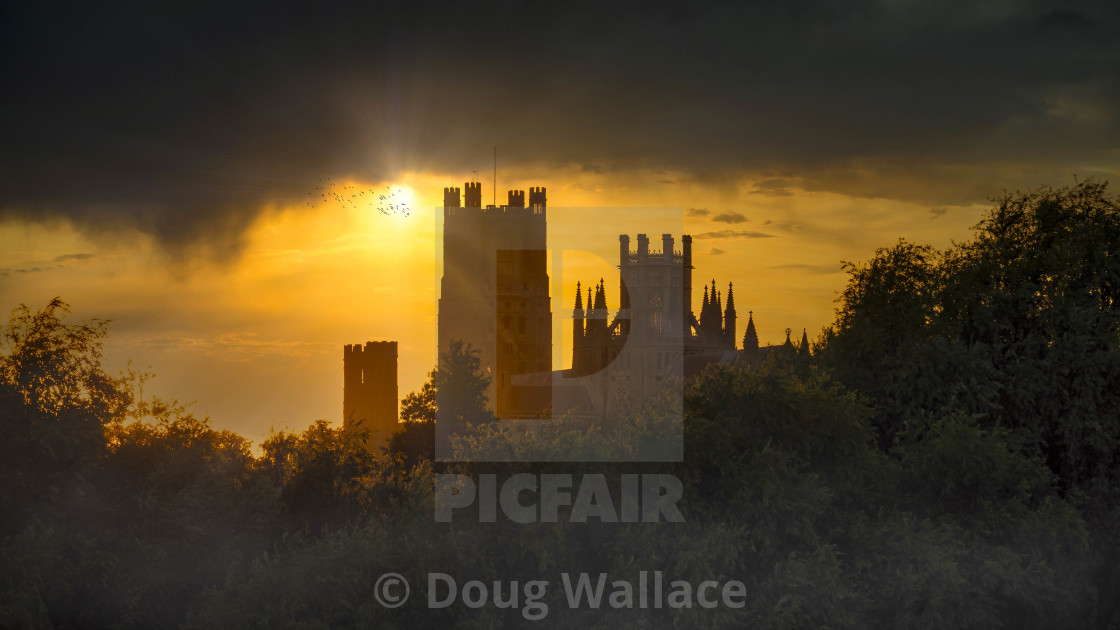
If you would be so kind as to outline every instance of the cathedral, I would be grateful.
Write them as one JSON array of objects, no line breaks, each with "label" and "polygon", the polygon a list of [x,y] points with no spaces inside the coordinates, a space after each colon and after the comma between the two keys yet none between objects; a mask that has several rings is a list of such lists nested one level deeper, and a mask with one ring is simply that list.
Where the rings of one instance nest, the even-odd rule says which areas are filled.
[{"label": "cathedral", "polygon": [[[808,339],[804,332],[799,352],[787,335],[784,345],[761,347],[751,312],[739,344],[733,283],[728,282],[725,295],[715,280],[704,284],[698,317],[693,311],[693,280],[692,237],[662,234],[658,250],[645,234],[638,234],[632,249],[630,235],[619,235],[617,292],[602,279],[592,285],[578,284],[572,316],[572,367],[552,371],[553,337],[548,257],[546,188],[508,191],[504,205],[483,205],[481,182],[466,182],[463,188],[445,187],[443,211],[443,267],[438,304],[438,351],[445,355],[455,342],[463,342],[479,355],[481,372],[491,380],[486,395],[497,419],[529,419],[568,415],[605,419],[616,397],[641,400],[655,393],[664,379],[694,376],[710,363],[752,366],[773,352],[808,354]],[[396,424],[396,342],[348,346],[344,350],[344,418],[349,422],[367,418],[381,443]]]}]

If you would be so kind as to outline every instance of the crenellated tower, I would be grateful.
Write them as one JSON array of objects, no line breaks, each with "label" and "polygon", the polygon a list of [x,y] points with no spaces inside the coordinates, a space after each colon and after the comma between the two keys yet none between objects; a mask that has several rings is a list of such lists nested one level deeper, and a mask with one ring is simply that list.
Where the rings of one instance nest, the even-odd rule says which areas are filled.
[{"label": "crenellated tower", "polygon": [[366,342],[364,347],[360,344],[344,345],[344,364],[343,421],[346,426],[356,423],[370,432],[367,447],[375,453],[381,454],[380,447],[387,446],[391,435],[398,430],[398,393],[397,374],[398,346],[396,341]]},{"label": "crenellated tower", "polygon": [[487,394],[491,409],[498,418],[533,417],[551,414],[548,388],[529,391],[514,384],[515,376],[551,371],[552,333],[546,243],[546,190],[542,187],[530,189],[530,205],[526,207],[524,190],[508,190],[506,205],[482,207],[481,182],[466,182],[464,186],[464,207],[457,206],[457,194],[445,194],[443,241],[443,274],[439,299],[438,342],[440,353],[446,353],[454,339],[463,341],[479,352],[482,372],[492,378]]}]

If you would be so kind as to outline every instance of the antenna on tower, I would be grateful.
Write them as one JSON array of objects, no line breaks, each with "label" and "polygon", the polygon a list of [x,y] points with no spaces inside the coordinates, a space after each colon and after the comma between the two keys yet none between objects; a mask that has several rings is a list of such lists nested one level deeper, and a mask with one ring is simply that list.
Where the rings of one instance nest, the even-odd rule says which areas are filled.
[{"label": "antenna on tower", "polygon": [[493,183],[493,205],[497,206],[496,205],[496,169],[497,157],[496,146],[494,146],[494,160]]}]

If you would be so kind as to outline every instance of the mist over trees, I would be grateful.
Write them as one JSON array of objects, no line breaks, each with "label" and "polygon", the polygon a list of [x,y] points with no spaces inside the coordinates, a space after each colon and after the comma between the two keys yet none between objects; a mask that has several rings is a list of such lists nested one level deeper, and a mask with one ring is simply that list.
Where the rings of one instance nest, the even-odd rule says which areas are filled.
[{"label": "mist over trees", "polygon": [[[459,453],[534,452],[547,443],[567,456],[588,452],[622,452],[665,431],[664,419],[641,407],[615,430],[561,423],[531,436],[505,431],[479,413],[487,385],[465,347],[442,359],[422,388],[401,400],[402,428],[381,460],[362,448],[361,427],[341,428],[319,420],[301,432],[273,434],[255,455],[245,439],[193,416],[177,403],[140,397],[143,374],[110,375],[100,362],[107,322],[66,323],[67,305],[56,299],[41,310],[17,307],[3,331],[0,379],[0,627],[520,627],[527,624],[517,609],[451,607],[429,611],[416,590],[430,570],[481,581],[550,579],[548,623],[556,627],[837,628],[1106,628],[1120,626],[1120,208],[1104,184],[1090,181],[1069,188],[1010,194],[998,200],[968,240],[941,251],[905,240],[882,248],[866,263],[850,263],[834,321],[821,332],[812,357],[773,357],[755,370],[713,368],[685,383],[684,462],[669,464],[456,464],[433,462],[437,409],[482,430],[447,440]],[[480,523],[471,518],[436,524],[432,516],[433,472],[601,473],[613,482],[634,471],[673,473],[684,482],[683,523]],[[556,583],[561,572],[608,572],[612,579],[637,580],[638,571],[659,571],[671,580],[743,580],[748,590],[743,609],[569,610]],[[401,573],[415,586],[412,600],[394,611],[381,608],[372,597],[376,578],[389,570]]]}]

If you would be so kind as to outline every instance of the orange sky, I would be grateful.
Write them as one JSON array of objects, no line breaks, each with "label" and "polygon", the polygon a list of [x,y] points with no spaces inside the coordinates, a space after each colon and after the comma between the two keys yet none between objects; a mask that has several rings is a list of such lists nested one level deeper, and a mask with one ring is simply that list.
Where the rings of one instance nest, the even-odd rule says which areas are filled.
[{"label": "orange sky", "polygon": [[[309,205],[301,198],[269,205],[247,231],[239,257],[219,262],[204,253],[170,259],[149,236],[124,228],[89,235],[64,222],[0,224],[0,306],[9,309],[22,302],[38,308],[57,295],[71,303],[76,317],[102,317],[114,320],[105,355],[112,369],[150,366],[157,376],[146,391],[194,404],[192,410],[259,443],[272,428],[301,429],[319,417],[339,421],[342,391],[342,344],[377,340],[398,340],[400,396],[419,388],[435,361],[438,214],[434,211],[451,174],[403,173],[390,182],[339,181],[336,185],[378,190],[394,184],[415,191],[410,215],[384,214],[372,206]],[[784,188],[776,192],[753,181],[702,183],[670,172],[586,173],[574,168],[546,173],[499,172],[499,190],[547,186],[551,230],[596,234],[586,249],[602,248],[608,261],[568,251],[560,276],[564,296],[554,295],[554,310],[569,316],[575,283],[606,278],[610,305],[617,307],[617,234],[646,232],[656,245],[665,229],[680,237],[672,218],[694,237],[694,312],[705,285],[714,276],[722,292],[732,280],[741,323],[752,310],[762,343],[784,341],[784,328],[808,329],[811,339],[831,320],[835,295],[845,285],[840,260],[865,260],[878,248],[903,237],[940,246],[964,239],[986,206],[932,208],[904,202]],[[587,216],[607,215],[587,207],[614,208],[612,223],[590,225]],[[484,199],[489,203],[491,186],[484,182]],[[567,366],[568,354],[554,360]]]}]

